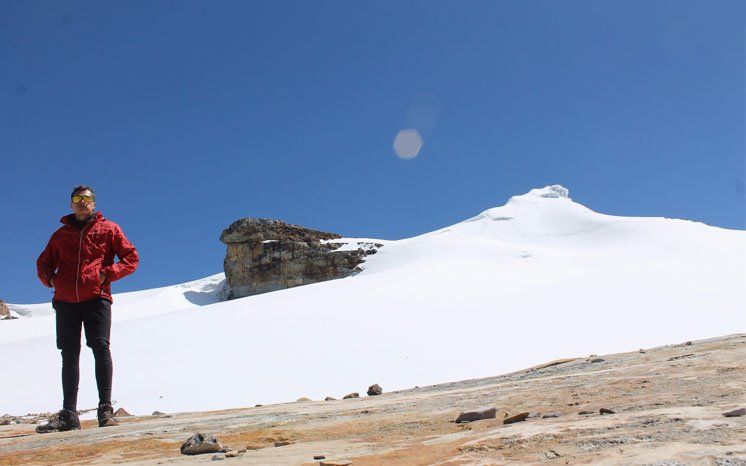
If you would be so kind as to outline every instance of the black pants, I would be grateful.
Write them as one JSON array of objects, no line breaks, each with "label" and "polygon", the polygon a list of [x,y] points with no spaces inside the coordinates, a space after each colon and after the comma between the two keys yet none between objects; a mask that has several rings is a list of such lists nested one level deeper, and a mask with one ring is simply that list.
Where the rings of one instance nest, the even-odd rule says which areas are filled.
[{"label": "black pants", "polygon": [[113,367],[109,346],[111,323],[111,304],[107,299],[97,298],[92,300],[76,303],[70,303],[54,300],[53,305],[56,316],[56,327],[57,347],[61,350],[62,362],[63,408],[75,411],[77,407],[77,400],[79,381],[79,359],[81,347],[81,327],[84,327],[87,346],[93,350],[95,361],[95,371],[100,403],[111,403],[111,395]]}]

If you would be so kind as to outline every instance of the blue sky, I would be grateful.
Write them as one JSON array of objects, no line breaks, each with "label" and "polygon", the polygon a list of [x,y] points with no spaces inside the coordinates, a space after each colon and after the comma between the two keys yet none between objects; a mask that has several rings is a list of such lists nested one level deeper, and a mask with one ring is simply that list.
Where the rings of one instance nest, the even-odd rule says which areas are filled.
[{"label": "blue sky", "polygon": [[[35,260],[68,208],[70,188],[80,183],[94,185],[102,213],[120,224],[142,255],[140,270],[115,285],[117,292],[174,284],[221,271],[225,247],[218,240],[221,230],[240,217],[268,217],[344,235],[399,239],[456,223],[538,186],[564,184],[573,199],[596,211],[616,215],[686,218],[725,228],[746,230],[745,6],[743,1],[397,1],[375,2],[335,1],[114,1],[93,2],[0,0],[0,162],[2,169],[0,298],[13,302],[40,302],[51,297],[35,278]],[[417,129],[425,142],[416,159],[400,160],[391,145],[401,129]]]}]

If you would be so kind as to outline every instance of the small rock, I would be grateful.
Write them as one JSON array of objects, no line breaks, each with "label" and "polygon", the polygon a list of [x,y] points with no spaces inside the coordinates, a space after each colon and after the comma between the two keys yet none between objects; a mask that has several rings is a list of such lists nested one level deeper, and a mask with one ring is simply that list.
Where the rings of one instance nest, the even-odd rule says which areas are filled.
[{"label": "small rock", "polygon": [[246,451],[251,451],[263,449],[265,447],[262,445],[247,445],[245,448]]},{"label": "small rock", "polygon": [[503,424],[510,424],[524,421],[528,418],[529,414],[528,412],[522,412],[524,413],[520,413],[513,416],[507,417],[503,420]]},{"label": "small rock", "polygon": [[239,451],[229,451],[231,452],[226,452],[225,455],[226,458],[232,458],[237,457],[243,452]]},{"label": "small rock", "polygon": [[460,413],[460,414],[454,422],[457,423],[464,423],[487,419],[496,418],[496,408],[492,408],[481,411],[465,412]]},{"label": "small rock", "polygon": [[528,419],[541,417],[542,415],[542,413],[536,412],[532,413],[530,413],[527,418]]},{"label": "small rock", "polygon": [[190,455],[194,455],[208,453],[217,453],[225,450],[218,440],[214,435],[198,433],[188,439],[181,445],[180,450],[182,454]]},{"label": "small rock", "polygon": [[542,418],[555,418],[560,417],[560,414],[558,413],[550,413],[542,415]]},{"label": "small rock", "polygon": [[280,447],[292,444],[292,442],[288,441],[278,441],[274,443],[275,448],[276,447]]},{"label": "small rock", "polygon": [[311,399],[304,397],[302,397],[298,399],[297,402],[307,402],[312,401]]},{"label": "small rock", "polygon": [[358,392],[354,392],[344,396],[343,399],[346,399],[359,398],[359,394]]},{"label": "small rock", "polygon": [[261,407],[264,405],[260,404],[256,404],[255,407]]},{"label": "small rock", "polygon": [[644,354],[647,352],[643,349],[639,349],[639,353]]},{"label": "small rock", "polygon": [[608,414],[615,414],[615,411],[612,410],[607,408],[602,408],[598,411],[601,415]]},{"label": "small rock", "polygon": [[692,341],[688,341],[684,344],[687,346],[689,346],[693,345],[693,342]]},{"label": "small rock", "polygon": [[368,388],[367,393],[368,396],[377,396],[382,394],[383,392],[382,388],[377,384],[373,384]]},{"label": "small rock", "polygon": [[129,417],[133,415],[131,414],[124,409],[124,408],[121,407],[114,412],[114,417]]},{"label": "small rock", "polygon": [[589,361],[592,363],[597,363],[602,362],[605,360],[602,358],[594,358]]},{"label": "small rock", "polygon": [[336,398],[328,396],[325,399],[325,401],[336,401]]},{"label": "small rock", "polygon": [[582,415],[586,415],[595,414],[593,413],[595,412],[586,410],[582,410],[577,414]]},{"label": "small rock", "polygon": [[316,455],[312,458],[315,460],[321,460],[325,459],[325,456],[323,455]]},{"label": "small rock", "polygon": [[157,411],[157,410],[152,413],[152,416],[161,416],[166,414],[159,411]]},{"label": "small rock", "polygon": [[341,460],[343,461],[337,460],[339,461],[321,461],[319,465],[320,466],[348,466],[352,465],[352,461],[347,461]]},{"label": "small rock", "polygon": [[560,454],[553,450],[550,450],[544,453],[547,459],[552,459],[557,458],[561,456]]},{"label": "small rock", "polygon": [[723,416],[728,417],[738,417],[746,415],[746,408],[740,408],[728,412],[722,413]]},{"label": "small rock", "polygon": [[226,455],[221,453],[220,453],[212,456],[212,461],[224,460],[226,457]]}]

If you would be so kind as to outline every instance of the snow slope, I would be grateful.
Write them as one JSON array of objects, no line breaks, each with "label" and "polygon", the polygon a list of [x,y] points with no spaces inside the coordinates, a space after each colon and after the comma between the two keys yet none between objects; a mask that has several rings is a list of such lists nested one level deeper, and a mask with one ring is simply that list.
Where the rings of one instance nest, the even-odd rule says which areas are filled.
[{"label": "snow slope", "polygon": [[[132,413],[199,411],[341,395],[379,383],[385,391],[500,374],[557,358],[629,350],[746,331],[746,233],[683,220],[602,215],[572,201],[562,186],[550,186],[511,198],[503,207],[492,208],[458,224],[400,241],[373,240],[384,244],[377,254],[368,257],[362,273],[352,277],[224,302],[219,301],[224,279],[222,274],[176,286],[115,295],[111,348],[115,365],[113,399]],[[0,381],[0,413],[21,414],[58,409],[61,404],[60,357],[54,341],[54,318],[49,303],[33,305],[10,305],[14,313],[29,317],[0,323],[0,363],[4,376]],[[97,400],[91,351],[83,350],[79,408],[93,407]],[[369,239],[345,238],[351,244]]]}]

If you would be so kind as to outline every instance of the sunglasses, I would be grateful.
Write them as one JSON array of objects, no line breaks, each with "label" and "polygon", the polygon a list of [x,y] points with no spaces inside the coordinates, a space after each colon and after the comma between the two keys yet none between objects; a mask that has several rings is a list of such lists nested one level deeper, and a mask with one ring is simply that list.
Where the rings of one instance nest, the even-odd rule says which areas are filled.
[{"label": "sunglasses", "polygon": [[93,202],[96,198],[94,196],[84,195],[74,195],[76,196],[72,196],[72,199],[73,203],[77,203],[81,201],[81,200],[87,203]]}]

